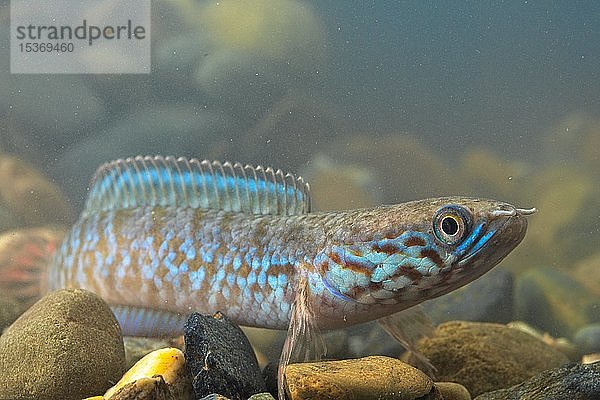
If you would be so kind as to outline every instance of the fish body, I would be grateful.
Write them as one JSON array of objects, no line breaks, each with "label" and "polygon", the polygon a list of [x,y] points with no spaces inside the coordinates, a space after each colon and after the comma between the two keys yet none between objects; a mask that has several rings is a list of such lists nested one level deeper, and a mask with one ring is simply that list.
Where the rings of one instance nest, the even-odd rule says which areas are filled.
[{"label": "fish body", "polygon": [[503,259],[524,237],[527,224],[525,216],[531,212],[499,201],[454,197],[431,199],[369,209],[314,213],[309,210],[308,186],[295,177],[274,170],[182,159],[140,157],[113,162],[101,168],[94,180],[85,210],[63,242],[50,268],[49,288],[78,287],[94,291],[112,305],[125,333],[147,335],[177,333],[185,316],[193,311],[208,313],[222,311],[238,324],[286,330],[296,316],[299,292],[305,293],[305,305],[318,328],[331,329],[380,318],[449,292],[479,277]]}]

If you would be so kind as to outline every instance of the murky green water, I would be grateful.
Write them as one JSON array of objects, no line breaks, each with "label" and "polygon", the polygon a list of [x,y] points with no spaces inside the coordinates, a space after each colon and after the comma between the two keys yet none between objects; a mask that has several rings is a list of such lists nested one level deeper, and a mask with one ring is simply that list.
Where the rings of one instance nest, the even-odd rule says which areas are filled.
[{"label": "murky green water", "polygon": [[[311,183],[315,209],[323,210],[352,208],[448,195],[489,197],[540,210],[530,221],[526,240],[500,265],[513,279],[500,321],[523,320],[549,334],[575,340],[579,330],[600,320],[600,252],[598,244],[600,217],[600,5],[594,1],[559,4],[544,2],[461,2],[455,3],[259,0],[253,2],[176,0],[152,3],[151,38],[151,74],[11,74],[9,68],[9,2],[0,2],[0,230],[5,234],[27,228],[49,229],[35,238],[68,228],[81,210],[90,178],[98,166],[106,161],[139,155],[166,155],[235,161],[276,167],[305,176]],[[470,308],[457,299],[452,318],[471,317]],[[120,55],[91,52],[92,62]]]}]

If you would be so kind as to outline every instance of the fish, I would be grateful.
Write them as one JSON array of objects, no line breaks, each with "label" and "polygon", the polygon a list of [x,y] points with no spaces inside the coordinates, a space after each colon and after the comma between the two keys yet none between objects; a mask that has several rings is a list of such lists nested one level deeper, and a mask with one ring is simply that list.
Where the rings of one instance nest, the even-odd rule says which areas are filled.
[{"label": "fish", "polygon": [[99,168],[91,183],[87,200],[79,219],[66,236],[48,270],[48,288],[85,288],[101,296],[112,308],[125,334],[148,336],[180,335],[187,315],[194,311],[208,313],[221,311],[239,325],[288,330],[280,367],[280,390],[282,366],[304,351],[298,343],[318,342],[318,332],[385,318],[428,300],[450,292],[478,278],[500,262],[523,240],[527,227],[527,216],[535,212],[500,201],[456,196],[413,201],[399,204],[333,212],[311,212],[309,185],[302,178],[277,170],[234,163],[159,156],[140,156],[109,162]]}]

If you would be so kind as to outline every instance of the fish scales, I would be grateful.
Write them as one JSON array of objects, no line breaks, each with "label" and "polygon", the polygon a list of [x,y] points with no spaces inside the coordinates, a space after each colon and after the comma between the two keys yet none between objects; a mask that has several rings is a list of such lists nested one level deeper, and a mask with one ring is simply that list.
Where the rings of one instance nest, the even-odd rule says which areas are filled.
[{"label": "fish scales", "polygon": [[[318,328],[330,329],[380,318],[451,291],[480,276],[504,258],[523,238],[526,228],[526,216],[532,212],[499,201],[454,197],[431,199],[375,208],[322,213],[309,213],[308,187],[291,175],[258,167],[147,157],[117,161],[101,168],[86,208],[57,253],[49,273],[49,288],[80,287],[94,291],[114,307],[135,310],[143,309],[185,316],[193,311],[209,313],[222,311],[241,325],[286,329],[294,319],[294,305],[300,293],[307,293],[307,304]],[[116,317],[140,325],[150,314],[128,312]],[[308,284],[306,290],[299,291],[302,283]]]},{"label": "fish scales", "polygon": [[338,299],[328,294],[316,270],[312,267],[318,251],[343,237],[346,241],[365,240],[351,230],[343,231],[344,220],[364,219],[365,212],[326,213],[279,217],[227,213],[220,211],[201,211],[189,208],[143,208],[109,211],[90,216],[80,221],[64,242],[56,262],[64,267],[53,281],[57,287],[84,287],[98,294],[111,304],[125,304],[135,307],[155,307],[174,312],[190,310],[211,311],[226,310],[229,316],[244,325],[286,329],[289,324],[291,303],[293,303],[298,274],[308,275],[314,293],[319,293],[321,302],[314,305],[315,310],[332,306]]}]

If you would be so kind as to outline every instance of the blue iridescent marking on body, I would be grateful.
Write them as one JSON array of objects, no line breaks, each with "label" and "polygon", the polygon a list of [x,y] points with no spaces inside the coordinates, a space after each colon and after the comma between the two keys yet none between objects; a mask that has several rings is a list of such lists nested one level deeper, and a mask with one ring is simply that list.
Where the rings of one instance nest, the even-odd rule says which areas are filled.
[{"label": "blue iridescent marking on body", "polygon": [[205,278],[205,270],[204,268],[200,268],[195,271],[190,271],[189,275],[188,275],[192,286],[192,290],[196,291],[200,289]]},{"label": "blue iridescent marking on body", "polygon": [[183,275],[187,273],[189,269],[189,268],[188,264],[184,261],[180,264],[179,272]]},{"label": "blue iridescent marking on body", "polygon": [[236,277],[235,274],[229,273],[231,274],[227,274],[226,279],[227,282],[229,286],[233,286],[234,285],[236,281]]},{"label": "blue iridescent marking on body", "polygon": [[233,263],[232,265],[235,272],[236,270],[236,272],[240,269],[242,265],[242,261],[240,255],[238,254],[236,254],[235,258],[233,259]]}]

